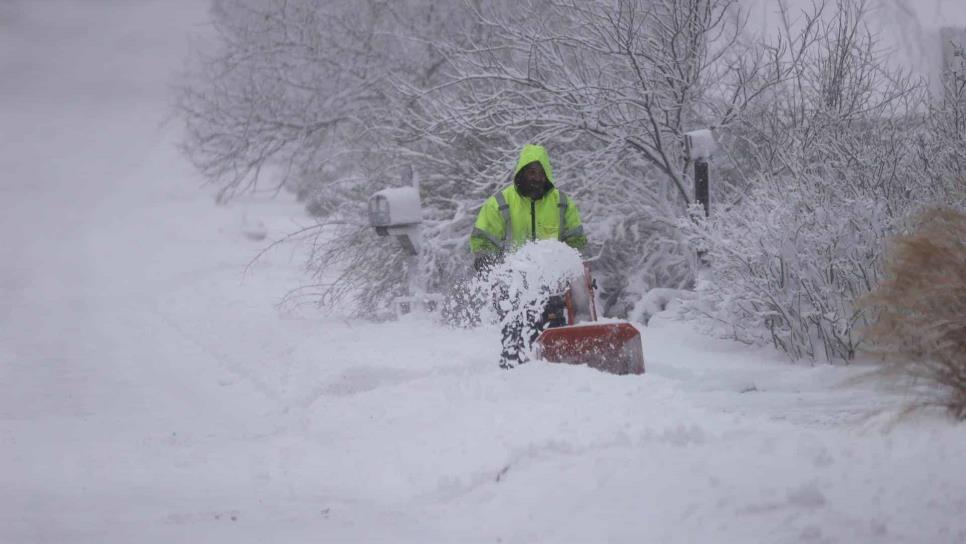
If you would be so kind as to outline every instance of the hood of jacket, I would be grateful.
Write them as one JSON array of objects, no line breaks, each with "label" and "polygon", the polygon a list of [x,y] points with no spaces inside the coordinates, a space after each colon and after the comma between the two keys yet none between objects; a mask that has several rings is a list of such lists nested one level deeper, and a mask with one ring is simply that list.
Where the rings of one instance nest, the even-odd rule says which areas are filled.
[{"label": "hood of jacket", "polygon": [[522,150],[518,161],[514,171],[514,180],[524,167],[533,162],[539,162],[543,168],[547,178],[552,185],[554,184],[553,173],[549,158],[546,149],[542,146],[531,144],[526,144]]},{"label": "hood of jacket", "polygon": [[[523,149],[514,171],[513,183],[516,190],[522,196],[526,195],[525,198],[532,198],[541,199],[550,192],[554,190],[553,175],[548,155],[545,149],[541,146],[530,144],[526,144]],[[540,164],[546,176],[547,180],[539,195],[528,194],[523,187],[520,174],[524,168],[532,163],[536,163]]]}]

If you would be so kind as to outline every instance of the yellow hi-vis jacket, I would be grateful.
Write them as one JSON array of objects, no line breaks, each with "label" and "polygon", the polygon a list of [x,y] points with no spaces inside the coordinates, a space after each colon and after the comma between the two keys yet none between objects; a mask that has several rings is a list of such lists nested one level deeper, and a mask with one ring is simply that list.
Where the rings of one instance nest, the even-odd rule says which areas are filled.
[{"label": "yellow hi-vis jacket", "polygon": [[552,188],[537,200],[521,196],[513,183],[485,201],[478,215],[470,240],[471,251],[475,254],[482,252],[491,253],[512,252],[529,241],[552,239],[558,239],[579,250],[583,249],[587,244],[576,203],[553,185],[553,175],[547,151],[541,146],[527,144],[522,151],[514,172],[514,177],[526,166],[535,161],[541,164]]}]

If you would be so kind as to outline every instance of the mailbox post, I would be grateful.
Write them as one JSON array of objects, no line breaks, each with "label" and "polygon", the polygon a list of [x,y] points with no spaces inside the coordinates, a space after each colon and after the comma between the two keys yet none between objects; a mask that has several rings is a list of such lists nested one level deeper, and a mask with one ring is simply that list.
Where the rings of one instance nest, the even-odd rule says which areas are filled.
[{"label": "mailbox post", "polygon": [[422,250],[422,239],[421,232],[422,212],[418,184],[413,186],[383,189],[372,195],[368,202],[369,222],[379,236],[395,236],[406,253],[406,274],[408,282],[408,296],[399,297],[393,302],[397,316],[412,310],[423,311],[433,304],[439,305],[441,297],[426,293],[419,269],[419,254]]},{"label": "mailbox post", "polygon": [[689,157],[694,163],[694,195],[695,201],[703,206],[706,218],[710,212],[709,167],[709,162],[717,147],[711,129],[701,129],[685,133],[685,146]]},{"label": "mailbox post", "polygon": [[[705,217],[710,216],[710,194],[709,163],[711,158],[716,150],[717,145],[710,129],[702,129],[685,133],[685,145],[688,156],[694,163],[694,198],[696,202],[702,205]],[[699,264],[698,269],[699,278],[703,275],[708,273],[710,266],[705,252],[698,250],[697,255]]]}]

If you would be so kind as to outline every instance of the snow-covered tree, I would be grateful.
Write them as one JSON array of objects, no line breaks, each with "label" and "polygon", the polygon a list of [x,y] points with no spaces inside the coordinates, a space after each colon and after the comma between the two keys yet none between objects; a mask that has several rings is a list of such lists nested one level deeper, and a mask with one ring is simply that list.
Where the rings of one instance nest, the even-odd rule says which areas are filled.
[{"label": "snow-covered tree", "polygon": [[487,40],[464,40],[445,48],[449,80],[422,95],[435,105],[435,123],[454,123],[473,134],[511,136],[501,154],[512,155],[523,142],[534,141],[548,147],[555,162],[560,186],[580,204],[597,258],[595,265],[612,313],[623,313],[647,289],[659,286],[681,287],[692,280],[692,252],[675,227],[691,200],[690,161],[683,148],[684,132],[701,126],[728,127],[776,77],[761,70],[769,50],[743,45],[741,12],[733,0],[544,1],[487,3],[476,14],[484,28],[492,29]]},{"label": "snow-covered tree", "polygon": [[932,103],[927,120],[927,129],[919,140],[919,155],[923,173],[931,179],[934,184],[941,188],[942,197],[941,201],[947,203],[962,202],[966,196],[966,133],[966,53],[965,44],[949,43],[949,48],[953,53],[951,57],[961,59],[958,65],[949,66],[942,75],[942,85],[939,98]]},{"label": "snow-covered tree", "polygon": [[455,254],[456,243],[440,242],[442,226],[471,213],[450,201],[459,193],[439,191],[440,179],[448,183],[465,177],[466,157],[486,147],[485,139],[472,135],[458,138],[439,134],[426,138],[425,126],[414,126],[411,120],[421,106],[399,90],[401,84],[424,86],[437,83],[443,59],[436,51],[433,39],[458,30],[466,18],[458,16],[464,6],[450,7],[423,0],[344,2],[219,0],[211,11],[218,38],[217,49],[205,52],[184,87],[178,106],[188,130],[183,146],[190,159],[219,189],[219,199],[227,199],[242,191],[262,188],[295,190],[319,223],[290,236],[309,242],[308,265],[316,281],[294,292],[324,304],[354,300],[356,311],[365,313],[385,303],[404,289],[406,272],[402,253],[388,240],[376,236],[366,223],[365,199],[379,188],[419,180],[427,196],[426,253],[421,263],[426,277],[437,283],[449,263],[438,262],[439,255]]},{"label": "snow-covered tree", "polygon": [[757,343],[770,342],[794,358],[852,359],[861,344],[856,326],[867,323],[867,315],[855,302],[877,284],[881,276],[884,241],[908,215],[924,205],[944,198],[944,184],[939,177],[924,175],[917,143],[925,132],[925,95],[921,84],[886,66],[872,33],[864,24],[864,2],[840,2],[831,11],[821,7],[806,17],[801,31],[787,33],[789,57],[779,60],[792,66],[792,77],[768,93],[743,120],[742,126],[734,131],[732,144],[746,171],[755,173],[751,186],[719,208],[720,212],[694,230],[697,243],[706,249],[710,262],[710,279],[702,285],[699,300],[689,307],[736,338]]},{"label": "snow-covered tree", "polygon": [[[888,66],[866,21],[866,4],[861,0],[841,0],[798,16],[783,10],[784,34],[771,43],[750,42],[742,32],[743,16],[735,0],[551,0],[439,3],[423,0],[347,2],[218,0],[212,12],[219,43],[199,61],[178,105],[187,125],[186,153],[226,197],[258,187],[295,190],[318,222],[293,236],[308,241],[308,265],[315,281],[294,293],[328,305],[350,300],[355,313],[375,313],[407,289],[407,276],[418,273],[428,290],[446,292],[468,275],[467,238],[480,203],[508,182],[520,147],[531,141],[549,149],[559,187],[576,200],[582,212],[609,315],[623,315],[648,288],[690,286],[698,247],[710,258],[712,275],[691,307],[745,341],[772,342],[795,357],[851,358],[859,346],[854,327],[866,318],[853,302],[879,281],[883,241],[910,212],[931,201],[962,199],[963,86],[950,86],[943,103],[929,110],[922,86]],[[366,223],[365,200],[379,188],[414,183],[420,185],[424,208],[424,250],[413,270],[391,238],[378,238]],[[707,222],[691,218],[691,163],[682,146],[685,131],[711,126],[725,151],[714,164],[713,215]]]},{"label": "snow-covered tree", "polygon": [[221,45],[204,58],[182,97],[181,110],[189,128],[184,149],[209,179],[219,184],[223,199],[256,185],[261,173],[269,170],[271,182],[295,188],[321,223],[301,233],[313,240],[310,266],[319,281],[305,291],[328,302],[351,295],[362,309],[378,308],[403,288],[401,253],[364,227],[364,199],[377,188],[415,178],[421,184],[426,210],[426,249],[419,266],[431,289],[442,289],[466,268],[466,238],[479,203],[507,182],[519,148],[530,140],[549,146],[562,188],[578,201],[590,230],[611,303],[621,297],[629,283],[638,293],[657,285],[681,286],[690,280],[690,252],[673,224],[690,200],[688,160],[682,152],[682,133],[696,124],[729,125],[761,89],[760,54],[737,49],[741,23],[733,0],[489,3],[444,7],[423,1],[320,4],[302,0],[263,2],[221,0],[212,11]]}]

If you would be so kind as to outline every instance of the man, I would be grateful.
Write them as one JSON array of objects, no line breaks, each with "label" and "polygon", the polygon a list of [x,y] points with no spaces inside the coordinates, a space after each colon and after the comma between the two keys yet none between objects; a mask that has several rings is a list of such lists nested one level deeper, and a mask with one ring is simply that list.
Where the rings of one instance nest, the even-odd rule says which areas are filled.
[{"label": "man", "polygon": [[[514,171],[513,183],[485,201],[480,211],[470,238],[470,247],[474,257],[474,267],[481,273],[485,273],[506,254],[513,252],[528,241],[556,239],[582,251],[587,244],[576,204],[554,186],[552,170],[547,152],[542,146],[527,144],[523,149]],[[557,300],[549,304],[539,322],[534,322],[537,316],[527,316],[531,323],[513,322],[503,326],[503,347],[500,366],[507,369],[526,361],[525,347],[534,340],[542,325],[546,323],[562,324],[562,301]],[[531,329],[529,343],[524,343],[523,328]]]}]

